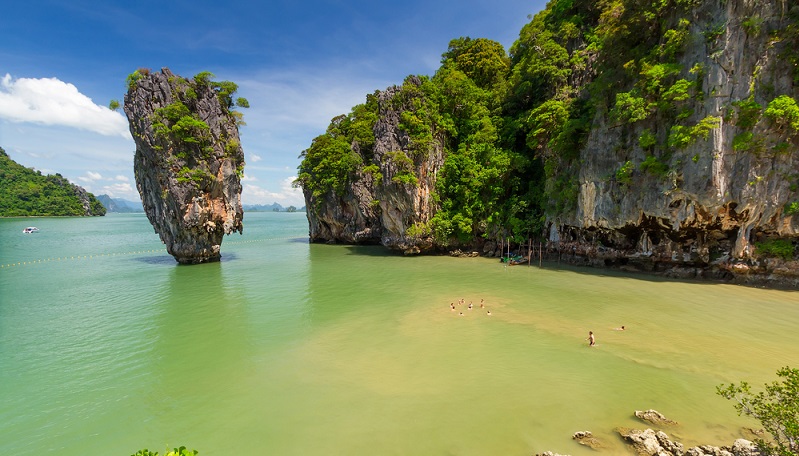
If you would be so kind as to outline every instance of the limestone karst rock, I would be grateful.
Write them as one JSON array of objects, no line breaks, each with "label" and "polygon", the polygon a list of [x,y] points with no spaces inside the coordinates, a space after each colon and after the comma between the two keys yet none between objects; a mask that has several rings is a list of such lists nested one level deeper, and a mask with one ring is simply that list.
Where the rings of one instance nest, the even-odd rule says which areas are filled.
[{"label": "limestone karst rock", "polygon": [[[651,10],[646,2],[624,1],[607,3],[553,1],[523,29],[511,50],[511,67],[494,66],[470,53],[461,61],[455,52],[469,40],[454,40],[428,90],[406,90],[405,94],[422,93],[416,98],[398,97],[396,87],[376,93],[372,139],[357,131],[360,112],[334,119],[327,134],[309,148],[297,179],[304,189],[312,242],[377,243],[406,253],[461,249],[497,256],[514,236],[514,250],[531,238],[541,241],[543,257],[567,263],[658,274],[676,278],[719,280],[745,284],[799,287],[799,81],[799,8],[792,2],[708,1],[663,3]],[[501,86],[491,92],[500,102],[485,104],[491,119],[470,114],[483,98],[468,98],[491,68],[509,72],[508,87]],[[475,151],[508,151],[508,168],[496,165]],[[493,178],[502,179],[502,191],[484,183]],[[452,81],[474,82],[468,93]],[[403,85],[425,88],[414,76]],[[493,127],[498,139],[486,144]],[[487,127],[473,135],[476,123]],[[578,26],[567,17],[582,18]]]},{"label": "limestone karst rock", "polygon": [[[444,153],[440,138],[422,153],[414,153],[411,136],[399,126],[402,113],[414,110],[414,99],[403,99],[400,87],[395,86],[374,94],[378,117],[373,127],[374,143],[368,147],[355,143],[353,153],[359,156],[358,161],[374,163],[373,168],[357,170],[350,186],[338,194],[331,192],[315,196],[309,181],[320,178],[311,171],[303,184],[312,242],[335,242],[361,244],[380,244],[409,255],[434,248],[430,236],[408,235],[408,228],[427,222],[436,210],[432,195],[436,175],[443,163]],[[405,85],[418,87],[422,82],[416,77],[409,77]],[[412,184],[402,178],[413,176]]]},{"label": "limestone karst rock", "polygon": [[239,138],[237,119],[231,97],[237,86],[231,83],[215,83],[209,80],[210,73],[202,73],[191,79],[180,77],[165,68],[158,72],[138,70],[128,78],[128,90],[124,100],[124,108],[136,146],[134,169],[137,188],[141,196],[145,213],[171,255],[181,264],[195,264],[219,260],[223,235],[242,231],[241,178],[244,165],[244,157]]}]

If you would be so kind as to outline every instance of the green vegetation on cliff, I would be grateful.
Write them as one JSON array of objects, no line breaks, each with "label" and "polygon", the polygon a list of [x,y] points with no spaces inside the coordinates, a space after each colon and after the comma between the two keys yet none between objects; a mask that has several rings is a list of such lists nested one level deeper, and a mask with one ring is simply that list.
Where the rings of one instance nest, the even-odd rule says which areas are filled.
[{"label": "green vegetation on cliff", "polygon": [[[210,126],[201,117],[200,111],[207,108],[198,106],[198,95],[211,90],[219,101],[223,114],[232,116],[237,126],[245,125],[242,113],[234,108],[249,108],[249,103],[245,98],[239,97],[234,100],[233,96],[238,89],[238,85],[230,81],[215,81],[212,73],[205,71],[199,73],[190,79],[171,75],[169,82],[177,88],[172,94],[176,96],[170,103],[154,110],[151,117],[153,132],[158,142],[153,147],[160,151],[170,148],[172,156],[167,159],[171,169],[175,170],[176,180],[181,183],[192,183],[198,188],[204,188],[216,178],[209,170],[209,161],[214,159],[213,140],[222,141],[225,156],[237,156],[241,147],[239,141],[225,133],[219,138],[213,138]],[[135,90],[140,80],[151,73],[149,69],[141,68],[128,75],[127,82],[129,90]],[[237,166],[237,174],[242,178],[244,165],[243,160]],[[206,111],[204,115],[212,115]]]},{"label": "green vegetation on cliff", "polygon": [[0,147],[0,216],[66,216],[105,215],[106,211],[103,205],[92,194],[73,184],[59,174],[42,176],[41,172],[30,169],[16,163]]},{"label": "green vegetation on cliff", "polygon": [[[363,163],[362,156],[371,157],[375,138],[372,130],[378,118],[376,95],[367,95],[366,103],[355,106],[350,114],[338,116],[331,121],[326,133],[315,138],[309,148],[300,155],[303,159],[299,169],[297,181],[315,197],[320,198],[331,191],[341,195],[350,183],[354,174]],[[356,147],[360,154],[355,152]]]}]

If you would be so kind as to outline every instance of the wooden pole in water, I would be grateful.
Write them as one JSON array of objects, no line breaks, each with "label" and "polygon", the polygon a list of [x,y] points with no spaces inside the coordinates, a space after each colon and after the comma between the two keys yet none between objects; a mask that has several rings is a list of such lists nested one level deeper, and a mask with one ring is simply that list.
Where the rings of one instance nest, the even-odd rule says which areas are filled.
[{"label": "wooden pole in water", "polygon": [[532,251],[532,247],[531,240],[532,239],[528,238],[528,265],[529,267],[531,263]]}]

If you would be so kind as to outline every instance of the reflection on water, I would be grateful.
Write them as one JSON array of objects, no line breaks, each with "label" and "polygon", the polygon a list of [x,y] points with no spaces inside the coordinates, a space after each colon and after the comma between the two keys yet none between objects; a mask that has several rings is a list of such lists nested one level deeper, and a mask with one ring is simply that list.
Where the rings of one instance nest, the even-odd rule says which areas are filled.
[{"label": "reflection on water", "polygon": [[[505,266],[494,260],[398,256],[381,248],[307,244],[305,214],[247,213],[245,234],[224,239],[221,262],[181,267],[165,251],[142,214],[102,218],[42,220],[44,237],[20,239],[10,221],[0,220],[1,259],[8,262],[74,256],[80,259],[39,262],[0,269],[0,404],[0,454],[130,454],[145,446],[153,450],[184,444],[208,454],[475,454],[529,454],[548,450],[577,455],[595,454],[570,440],[576,430],[589,430],[612,445],[609,454],[622,452],[612,429],[618,426],[640,427],[631,412],[654,407],[682,424],[672,431],[687,444],[729,444],[750,421],[736,416],[731,404],[714,393],[718,383],[747,380],[757,386],[774,379],[778,367],[799,365],[799,353],[794,334],[799,318],[798,294],[717,284],[687,283],[587,269]],[[597,348],[587,347],[588,330],[597,334]]]}]

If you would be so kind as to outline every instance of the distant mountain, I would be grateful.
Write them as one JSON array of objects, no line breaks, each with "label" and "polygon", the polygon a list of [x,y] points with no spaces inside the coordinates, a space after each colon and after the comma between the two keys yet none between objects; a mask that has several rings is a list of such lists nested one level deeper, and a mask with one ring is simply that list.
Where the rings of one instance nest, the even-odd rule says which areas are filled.
[{"label": "distant mountain", "polygon": [[100,195],[96,198],[101,202],[108,212],[121,213],[143,212],[143,208],[141,202],[136,202],[118,198],[112,198],[107,195]]},{"label": "distant mountain", "polygon": [[255,205],[243,205],[243,209],[246,213],[247,211],[256,212],[278,212],[286,210],[281,205],[275,202],[274,204],[268,205],[257,204]]},{"label": "distant mountain", "polygon": [[270,205],[263,205],[259,204],[255,205],[243,205],[243,210],[246,212],[305,212],[305,206],[299,209],[293,206],[285,208],[280,204],[276,202]]},{"label": "distant mountain", "polygon": [[27,168],[15,162],[0,147],[0,216],[100,216],[105,215],[106,209],[94,195],[88,192],[83,188],[70,182],[60,174],[50,175],[42,175],[40,171]]}]

